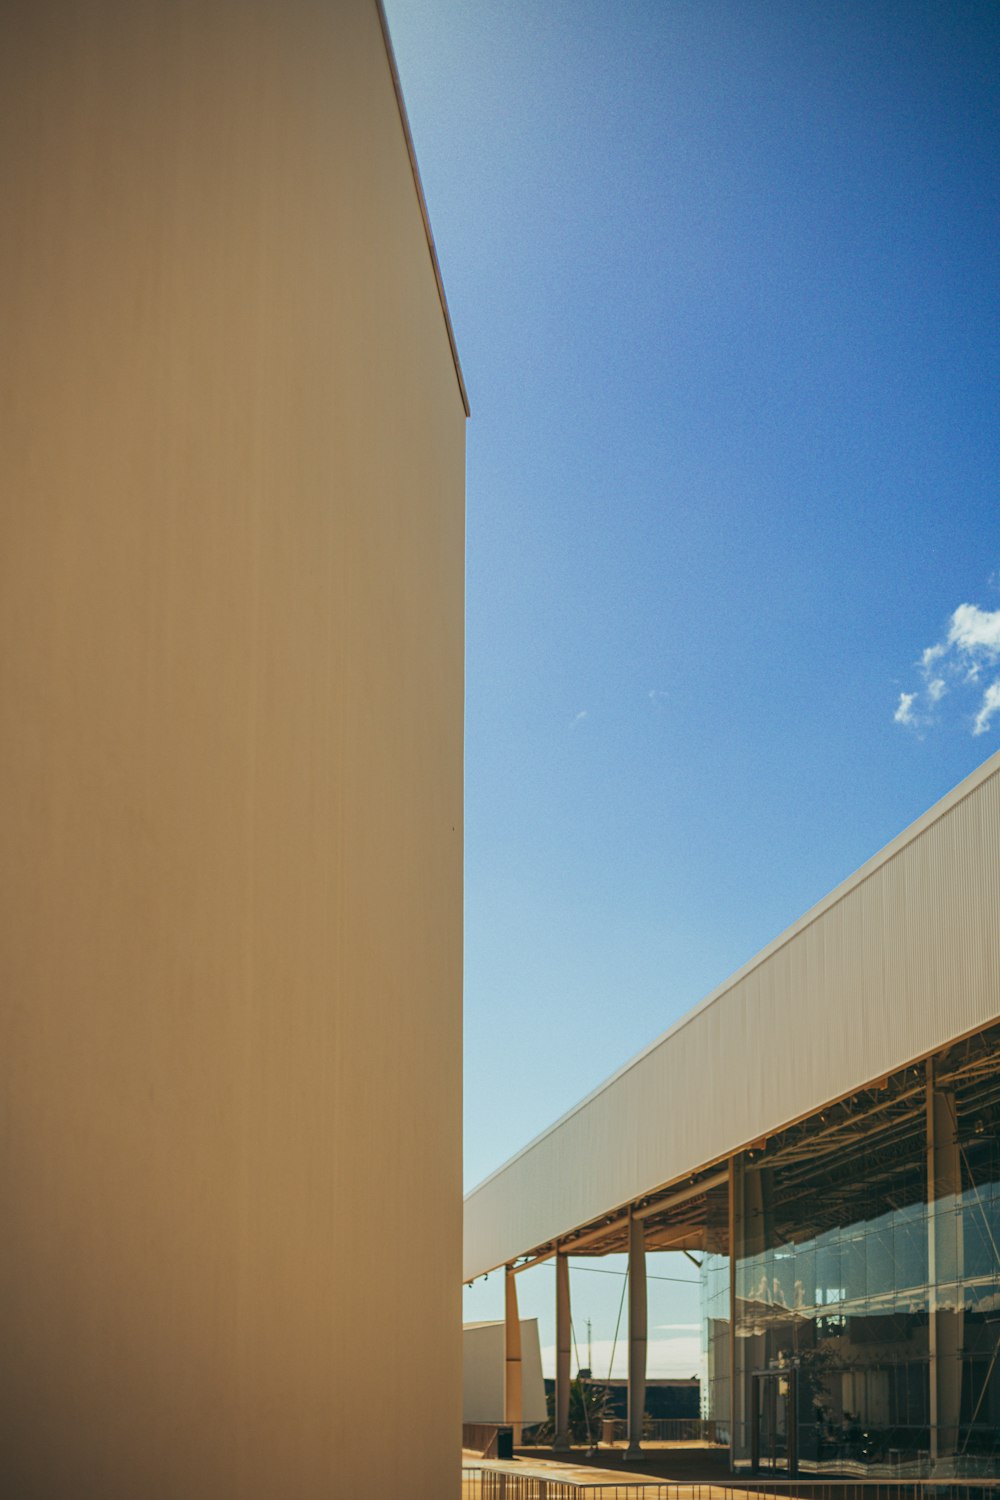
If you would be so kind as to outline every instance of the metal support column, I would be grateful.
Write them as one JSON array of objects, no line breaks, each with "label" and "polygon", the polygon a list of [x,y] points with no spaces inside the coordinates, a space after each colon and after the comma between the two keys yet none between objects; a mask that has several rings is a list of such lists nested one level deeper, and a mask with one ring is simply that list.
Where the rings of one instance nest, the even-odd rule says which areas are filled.
[{"label": "metal support column", "polygon": [[521,1339],[516,1280],[512,1266],[508,1265],[505,1271],[505,1362],[504,1421],[513,1428],[513,1445],[519,1447],[522,1437],[523,1405],[523,1389]]},{"label": "metal support column", "polygon": [[729,1369],[729,1465],[732,1473],[737,1440],[737,1414],[742,1405],[737,1399],[737,1383],[738,1375],[736,1335],[737,1236],[736,1189],[736,1160],[730,1156],[728,1164],[728,1237],[729,1259],[729,1330],[728,1347]]},{"label": "metal support column", "polygon": [[626,1460],[635,1460],[644,1457],[641,1445],[645,1407],[646,1370],[647,1358],[647,1301],[644,1221],[630,1214],[628,1279],[629,1309],[628,1411],[628,1446],[625,1456]]},{"label": "metal support column", "polygon": [[933,1465],[957,1452],[962,1394],[962,1349],[964,1326],[964,1240],[961,1210],[961,1165],[954,1094],[936,1087],[933,1059],[926,1063],[928,1244],[930,1457]]},{"label": "metal support column", "polygon": [[567,1451],[570,1446],[569,1409],[571,1356],[571,1327],[569,1265],[567,1256],[561,1252],[556,1255],[556,1368],[555,1391],[555,1425],[553,1447],[556,1451]]}]

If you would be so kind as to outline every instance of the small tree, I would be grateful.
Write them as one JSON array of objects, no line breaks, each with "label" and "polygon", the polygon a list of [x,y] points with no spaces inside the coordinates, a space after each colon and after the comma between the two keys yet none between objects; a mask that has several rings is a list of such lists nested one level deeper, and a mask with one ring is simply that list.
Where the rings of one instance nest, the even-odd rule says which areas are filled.
[{"label": "small tree", "polygon": [[[578,1444],[596,1444],[600,1441],[602,1419],[613,1415],[605,1386],[578,1377],[570,1384],[569,1401],[569,1429],[571,1442]],[[554,1390],[547,1393],[548,1420],[536,1430],[536,1441],[541,1444],[552,1443],[555,1431]]]}]

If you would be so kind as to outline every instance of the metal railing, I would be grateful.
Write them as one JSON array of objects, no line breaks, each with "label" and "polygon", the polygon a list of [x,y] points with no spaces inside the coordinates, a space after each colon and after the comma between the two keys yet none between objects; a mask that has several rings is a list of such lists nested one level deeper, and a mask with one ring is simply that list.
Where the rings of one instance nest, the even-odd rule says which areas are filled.
[{"label": "metal railing", "polygon": [[[646,1417],[643,1424],[643,1441],[664,1443],[699,1442],[726,1445],[729,1441],[729,1425],[712,1419],[692,1418],[661,1419]],[[628,1426],[625,1418],[604,1418],[600,1425],[602,1442],[613,1441],[617,1443],[627,1441]],[[613,1437],[609,1436],[613,1425]]]},{"label": "metal railing", "polygon": [[463,1469],[462,1500],[675,1500],[674,1495],[668,1496],[668,1486],[651,1485],[624,1476],[619,1483],[606,1484],[599,1482],[584,1484],[577,1481],[555,1478],[540,1478],[536,1475],[493,1471]]},{"label": "metal railing", "polygon": [[535,1469],[518,1474],[516,1463],[509,1466],[496,1465],[462,1469],[462,1500],[749,1500],[846,1500],[999,1500],[1000,1480],[971,1482],[956,1480],[940,1480],[866,1483],[859,1481],[738,1481],[694,1483],[644,1478],[638,1475],[573,1476],[554,1473],[542,1475]]},{"label": "metal railing", "polygon": [[644,1434],[650,1441],[671,1442],[701,1442],[727,1445],[729,1441],[728,1424],[722,1424],[713,1419],[692,1418],[682,1419],[665,1419],[647,1418],[644,1424]]}]

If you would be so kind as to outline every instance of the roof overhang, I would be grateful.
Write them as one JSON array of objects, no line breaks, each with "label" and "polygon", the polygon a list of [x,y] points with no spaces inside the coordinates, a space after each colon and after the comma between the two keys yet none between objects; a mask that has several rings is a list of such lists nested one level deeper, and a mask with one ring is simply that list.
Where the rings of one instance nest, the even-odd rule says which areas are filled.
[{"label": "roof overhang", "polygon": [[[707,1178],[731,1155],[1000,1018],[1000,752],[985,763],[655,1042],[468,1194],[465,1203],[465,1280],[502,1265],[543,1258],[561,1248],[575,1254],[603,1254],[623,1247],[626,1217],[690,1188],[705,1198]],[[692,1248],[684,1239],[685,1217],[677,1200],[673,1211],[650,1215],[650,1248]]]}]

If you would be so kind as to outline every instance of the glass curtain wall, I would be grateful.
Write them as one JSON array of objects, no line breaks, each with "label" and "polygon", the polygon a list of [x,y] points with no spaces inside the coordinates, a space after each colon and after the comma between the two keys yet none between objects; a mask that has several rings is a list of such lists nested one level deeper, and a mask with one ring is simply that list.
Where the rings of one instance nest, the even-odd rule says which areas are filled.
[{"label": "glass curtain wall", "polygon": [[875,1085],[735,1159],[733,1185],[734,1399],[730,1410],[729,1365],[721,1346],[729,1293],[721,1255],[708,1253],[703,1267],[709,1415],[732,1421],[733,1464],[792,1474],[813,1471],[881,1476],[1000,1475],[1000,1039],[991,1031]]},{"label": "glass curtain wall", "polygon": [[727,1445],[731,1440],[730,1407],[730,1369],[731,1351],[730,1328],[729,1191],[728,1186],[714,1189],[705,1196],[705,1249],[701,1265],[703,1344],[705,1359],[703,1387],[703,1415],[714,1422],[713,1441]]}]

